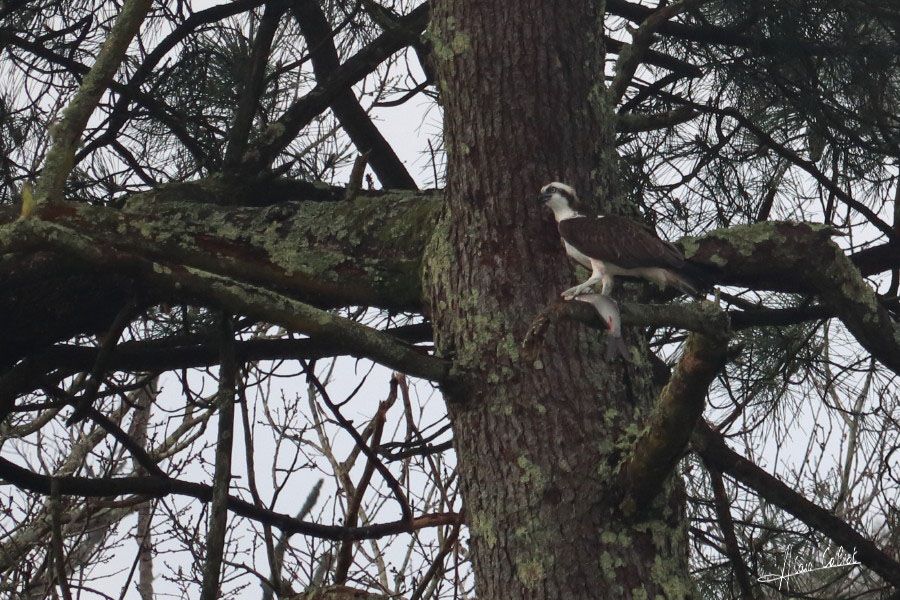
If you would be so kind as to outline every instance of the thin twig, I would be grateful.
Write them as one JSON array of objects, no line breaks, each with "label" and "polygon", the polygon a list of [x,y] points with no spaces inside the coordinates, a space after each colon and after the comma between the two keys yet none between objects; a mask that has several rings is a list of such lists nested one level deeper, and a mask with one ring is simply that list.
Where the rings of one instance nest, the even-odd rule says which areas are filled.
[{"label": "thin twig", "polygon": [[338,422],[353,438],[360,450],[369,460],[374,462],[375,467],[393,493],[400,507],[402,515],[401,521],[410,522],[413,518],[411,508],[401,485],[385,465],[377,458],[377,452],[370,447],[346,418],[340,412],[331,399],[324,387],[306,363],[301,360],[301,366],[306,374],[308,380],[315,388]]},{"label": "thin twig", "polygon": [[53,554],[53,561],[55,572],[55,576],[64,600],[71,600],[71,595],[67,579],[65,564],[66,564],[62,538],[60,497],[59,480],[54,477],[51,480],[51,486],[49,502],[51,521],[51,543]]},{"label": "thin twig", "polygon": [[[245,453],[248,479],[248,487],[255,505],[260,508],[264,508],[256,482],[254,450],[248,404],[244,386],[242,385],[239,392],[240,398],[240,406],[243,429]],[[272,575],[271,584],[281,593],[280,569],[277,568],[273,534],[271,525],[263,523],[263,532],[267,558]]]},{"label": "thin twig", "polygon": [[95,400],[112,355],[120,337],[134,315],[137,305],[136,300],[132,299],[120,310],[111,326],[102,339],[98,353],[88,381],[83,392],[66,424],[71,426],[81,421],[87,416],[88,410]]},{"label": "thin twig", "polygon": [[408,600],[420,600],[427,589],[431,580],[437,576],[441,576],[444,571],[444,561],[446,557],[454,547],[458,538],[460,526],[455,524],[445,539],[428,570],[419,581],[416,589]]},{"label": "thin twig", "polygon": [[[355,491],[348,504],[345,522],[349,526],[356,526],[359,518],[359,510],[362,504],[362,500],[370,482],[378,461],[377,454],[373,454],[375,458],[369,457],[363,472],[357,485]],[[392,377],[389,398],[381,403],[373,419],[373,429],[370,442],[372,448],[377,448],[380,443],[387,411],[395,401],[397,394],[397,381]],[[334,576],[334,584],[345,584],[352,561],[354,541],[346,540],[342,545],[338,553]]]},{"label": "thin twig", "polygon": [[223,314],[220,320],[221,348],[221,361],[217,399],[219,416],[212,500],[207,537],[207,556],[203,571],[203,579],[200,600],[216,600],[219,596],[219,590],[227,527],[229,489],[231,478],[231,461],[233,434],[234,405],[237,371],[238,369],[234,352],[233,327],[230,316]]}]

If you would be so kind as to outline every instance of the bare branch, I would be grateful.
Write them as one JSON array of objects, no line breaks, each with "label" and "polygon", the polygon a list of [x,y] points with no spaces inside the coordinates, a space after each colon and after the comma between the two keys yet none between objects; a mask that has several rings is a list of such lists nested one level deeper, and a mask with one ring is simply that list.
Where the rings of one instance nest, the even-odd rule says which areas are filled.
[{"label": "bare branch", "polygon": [[[401,511],[403,521],[410,521],[412,517],[411,507],[400,484],[385,465],[379,460],[375,449],[376,445],[370,447],[347,419],[341,413],[339,409],[332,401],[327,391],[310,368],[304,366],[308,381],[313,385],[340,425],[351,435],[356,445],[356,449],[363,453],[372,465],[377,470],[393,493]],[[395,400],[397,383],[395,378],[391,378],[392,394],[388,397],[391,402]],[[373,430],[378,427],[378,421],[373,421]],[[389,405],[384,405],[380,408],[386,411]]]},{"label": "bare branch", "polygon": [[[373,428],[369,443],[370,453],[353,495],[348,503],[345,522],[347,526],[356,526],[359,519],[359,513],[364,494],[368,488],[379,461],[372,448],[377,448],[380,443],[387,412],[396,400],[397,394],[397,382],[393,377],[391,380],[389,397],[384,401],[380,403],[372,422]],[[337,562],[334,570],[333,581],[337,584],[345,584],[353,558],[353,541],[344,541],[337,554]]]},{"label": "bare branch", "polygon": [[243,157],[243,168],[249,172],[257,172],[261,169],[269,166],[279,153],[290,144],[300,131],[316,116],[328,108],[339,95],[370,73],[389,56],[417,40],[428,20],[429,5],[426,1],[400,20],[400,25],[385,32],[332,72],[328,80],[320,83],[302,98],[298,100],[277,120],[270,125],[255,145],[251,147]]},{"label": "bare branch", "polygon": [[728,447],[721,435],[703,421],[696,426],[690,445],[704,460],[752,489],[762,498],[781,508],[835,542],[856,557],[863,564],[896,587],[900,587],[900,564],[845,522],[827,510],[811,502],[796,491]]},{"label": "bare branch", "polygon": [[150,0],[126,0],[108,37],[99,52],[95,63],[84,78],[77,92],[63,112],[61,119],[52,129],[53,143],[46,156],[42,173],[35,190],[35,202],[39,204],[43,202],[61,200],[65,181],[74,164],[76,147],[91,114],[101,98],[126,54],[129,45],[138,31],[152,4]]},{"label": "bare branch", "polygon": [[[336,94],[331,104],[335,115],[360,153],[369,154],[369,161],[383,188],[406,189],[417,189],[416,183],[399,158],[358,101],[352,89],[348,87]],[[310,58],[318,83],[326,83],[341,66],[333,39],[334,33],[317,0],[303,0],[293,3],[294,14],[310,49]],[[385,29],[392,30],[399,26],[402,34],[403,23]]]},{"label": "bare branch", "polygon": [[134,300],[127,303],[119,313],[107,333],[102,337],[95,361],[88,380],[84,387],[81,397],[73,404],[74,410],[67,420],[67,425],[71,426],[83,420],[92,406],[108,368],[108,364],[120,337],[135,313],[136,304]]},{"label": "bare branch", "polygon": [[620,101],[650,46],[655,32],[662,24],[680,14],[703,0],[682,0],[658,9],[650,14],[633,34],[631,44],[623,46],[620,50],[615,69],[615,76],[608,89],[610,105],[615,106]]},{"label": "bare branch", "polygon": [[58,480],[52,477],[49,504],[51,520],[51,542],[53,554],[54,574],[56,581],[60,588],[64,600],[72,600],[67,577],[66,568],[66,561],[63,544],[61,522],[61,515],[60,496]]},{"label": "bare branch", "polygon": [[229,316],[223,314],[220,318],[220,335],[221,353],[217,399],[218,411],[218,431],[215,456],[214,479],[208,529],[206,540],[206,561],[203,568],[203,579],[200,599],[205,600],[215,600],[219,595],[222,562],[225,550],[233,441],[234,407],[238,366],[234,354],[233,325]]},{"label": "bare branch", "polygon": [[[462,522],[463,515],[456,513],[437,513],[414,517],[411,521],[401,520],[367,526],[349,528],[335,525],[324,525],[303,521],[282,513],[256,507],[251,503],[229,496],[227,502],[229,510],[241,516],[263,523],[267,523],[289,534],[301,534],[328,540],[373,539],[435,526],[450,525]],[[61,494],[86,497],[112,497],[129,494],[154,497],[163,497],[170,494],[192,497],[204,502],[211,501],[213,494],[212,486],[165,477],[141,476],[94,478],[84,477],[58,477]],[[0,478],[23,489],[46,495],[50,494],[50,476],[39,474],[19,466],[0,456]]]}]

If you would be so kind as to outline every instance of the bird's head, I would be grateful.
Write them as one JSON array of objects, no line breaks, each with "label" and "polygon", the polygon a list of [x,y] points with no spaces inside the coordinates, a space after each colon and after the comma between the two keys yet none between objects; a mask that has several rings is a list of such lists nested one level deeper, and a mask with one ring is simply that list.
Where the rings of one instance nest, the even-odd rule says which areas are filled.
[{"label": "bird's head", "polygon": [[577,204],[577,196],[575,190],[570,186],[566,184],[558,182],[551,182],[541,188],[539,199],[542,204],[551,208],[558,219],[562,215],[574,212],[573,204]]}]

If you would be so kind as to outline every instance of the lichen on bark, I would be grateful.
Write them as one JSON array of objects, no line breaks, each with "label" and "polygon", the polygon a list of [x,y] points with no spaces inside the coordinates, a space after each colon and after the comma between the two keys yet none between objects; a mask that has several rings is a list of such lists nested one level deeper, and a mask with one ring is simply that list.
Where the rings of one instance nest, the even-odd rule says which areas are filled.
[{"label": "lichen on bark", "polygon": [[[445,144],[448,154],[447,199],[425,254],[425,289],[438,352],[470,372],[466,387],[445,391],[451,417],[463,495],[472,528],[472,555],[479,598],[574,598],[615,597],[637,587],[655,594],[689,589],[683,519],[675,517],[682,504],[669,485],[652,511],[653,531],[642,531],[627,520],[612,497],[613,477],[604,475],[603,466],[619,460],[622,446],[614,442],[631,430],[654,396],[646,359],[629,366],[604,362],[600,337],[580,324],[562,321],[547,335],[538,369],[519,350],[533,317],[573,282],[554,225],[535,199],[540,186],[550,180],[566,181],[580,190],[591,208],[627,213],[630,208],[615,188],[616,161],[613,114],[596,74],[604,71],[600,28],[603,4],[585,0],[566,3],[565,10],[539,0],[510,3],[478,3],[444,0],[435,4],[431,32],[439,48],[453,48],[453,38],[462,30],[470,42],[463,52],[440,52],[437,66],[445,117]],[[639,355],[648,350],[630,331]],[[611,530],[618,534],[612,540],[600,535]],[[672,566],[662,572],[658,560]]]}]

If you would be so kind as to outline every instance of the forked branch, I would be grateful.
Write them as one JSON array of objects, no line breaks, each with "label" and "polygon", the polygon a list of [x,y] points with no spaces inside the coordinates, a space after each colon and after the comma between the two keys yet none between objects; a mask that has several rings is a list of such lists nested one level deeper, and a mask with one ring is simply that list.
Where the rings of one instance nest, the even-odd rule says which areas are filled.
[{"label": "forked branch", "polygon": [[694,333],[689,336],[683,354],[666,386],[662,389],[646,425],[622,463],[619,474],[623,490],[623,509],[628,513],[639,515],[648,508],[666,483],[685,450],[695,425],[703,411],[708,388],[726,362],[728,336],[724,335],[714,337]]}]

